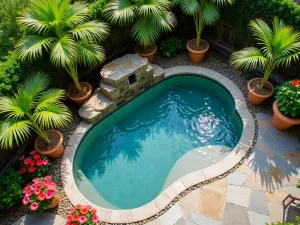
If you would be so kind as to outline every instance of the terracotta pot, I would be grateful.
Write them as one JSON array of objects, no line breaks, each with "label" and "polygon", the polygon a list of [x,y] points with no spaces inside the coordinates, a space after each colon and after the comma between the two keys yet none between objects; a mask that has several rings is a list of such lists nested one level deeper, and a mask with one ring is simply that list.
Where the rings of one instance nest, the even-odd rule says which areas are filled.
[{"label": "terracotta pot", "polygon": [[58,131],[54,130],[50,130],[45,133],[52,132],[56,132],[60,137],[59,143],[51,150],[47,151],[43,151],[39,149],[37,144],[39,139],[42,137],[38,137],[35,142],[34,146],[36,151],[41,154],[46,155],[52,158],[57,158],[63,155],[64,151],[64,148],[62,144],[63,142],[63,138],[62,134]]},{"label": "terracotta pot", "polygon": [[147,58],[148,60],[148,62],[153,63],[154,61],[154,57],[157,50],[157,46],[155,44],[154,47],[155,47],[154,49],[151,53],[145,54],[138,52],[137,48],[138,46],[135,47],[135,49],[136,53],[143,57]]},{"label": "terracotta pot", "polygon": [[284,130],[289,128],[292,126],[296,125],[300,125],[300,119],[293,119],[288,117],[281,113],[278,107],[278,101],[275,101],[273,104],[273,110],[274,114],[272,118],[272,123],[276,129],[277,128],[279,130]]},{"label": "terracotta pot", "polygon": [[194,50],[189,46],[191,42],[196,40],[197,39],[193,39],[189,41],[188,42],[186,46],[189,52],[189,55],[191,62],[196,64],[201,63],[206,53],[209,50],[209,46],[210,47],[208,42],[204,40],[201,39],[201,43],[202,42],[206,43],[207,47],[203,50],[199,51],[200,50]]},{"label": "terracotta pot", "polygon": [[89,83],[85,82],[80,82],[80,84],[84,84],[88,86],[88,91],[85,95],[85,96],[77,98],[76,97],[72,97],[70,93],[72,87],[68,89],[68,93],[67,94],[69,99],[70,99],[76,103],[78,105],[82,105],[85,101],[89,99],[92,93],[92,87]]},{"label": "terracotta pot", "polygon": [[59,204],[61,199],[60,195],[55,195],[50,206],[49,205],[49,209],[51,209],[55,207]]},{"label": "terracotta pot", "polygon": [[255,79],[251,79],[248,83],[248,100],[251,104],[255,105],[259,105],[263,103],[266,99],[271,97],[274,93],[274,89],[272,84],[271,83],[267,81],[267,82],[272,89],[271,93],[270,93],[267,95],[263,95],[255,93],[250,87],[252,81],[253,82],[255,80],[262,80],[262,78],[253,78]]}]

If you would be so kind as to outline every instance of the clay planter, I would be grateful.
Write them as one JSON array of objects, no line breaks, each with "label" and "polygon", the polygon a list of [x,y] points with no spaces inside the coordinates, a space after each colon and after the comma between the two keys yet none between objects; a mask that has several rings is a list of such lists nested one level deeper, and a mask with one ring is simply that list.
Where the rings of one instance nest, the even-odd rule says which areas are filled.
[{"label": "clay planter", "polygon": [[251,79],[248,83],[248,100],[251,104],[255,105],[259,105],[263,103],[266,99],[271,97],[274,93],[274,89],[272,84],[269,82],[268,81],[266,82],[271,88],[272,89],[270,93],[265,95],[262,95],[255,92],[251,89],[251,82],[253,82],[255,80],[261,80],[262,82],[262,78],[253,78],[255,79]]},{"label": "clay planter", "polygon": [[148,53],[140,53],[138,50],[138,46],[135,47],[135,49],[136,53],[142,57],[144,57],[148,59],[148,62],[153,63],[154,61],[154,57],[157,50],[157,46],[155,45],[154,44],[154,48],[152,52]]},{"label": "clay planter", "polygon": [[49,205],[49,209],[51,209],[55,207],[59,204],[61,199],[60,195],[55,195],[50,206]]},{"label": "clay planter", "polygon": [[35,142],[34,146],[36,151],[41,154],[46,155],[52,158],[57,158],[63,155],[64,151],[64,148],[62,144],[63,142],[63,138],[62,134],[58,131],[54,130],[50,130],[46,132],[47,134],[51,132],[54,132],[59,135],[59,141],[57,145],[52,149],[47,151],[42,151],[44,150],[39,149],[38,142],[40,141],[41,137],[38,137]]},{"label": "clay planter", "polygon": [[67,94],[69,99],[70,99],[76,103],[78,105],[82,105],[85,101],[89,99],[92,93],[92,87],[89,83],[85,82],[80,82],[80,85],[84,85],[88,89],[86,94],[84,96],[80,97],[76,97],[72,96],[71,92],[74,87],[74,86],[68,89],[68,93]]},{"label": "clay planter", "polygon": [[203,43],[207,46],[202,50],[195,50],[192,48],[191,47],[191,43],[196,41],[196,39],[189,40],[186,46],[189,52],[189,55],[191,62],[196,64],[201,63],[206,53],[209,49],[209,43],[204,40],[201,39],[201,43]]},{"label": "clay planter", "polygon": [[272,118],[272,123],[276,129],[277,128],[279,130],[284,130],[289,128],[292,126],[296,125],[300,125],[300,119],[293,119],[288,117],[281,113],[278,107],[278,101],[275,101],[273,104],[273,110],[274,114]]}]

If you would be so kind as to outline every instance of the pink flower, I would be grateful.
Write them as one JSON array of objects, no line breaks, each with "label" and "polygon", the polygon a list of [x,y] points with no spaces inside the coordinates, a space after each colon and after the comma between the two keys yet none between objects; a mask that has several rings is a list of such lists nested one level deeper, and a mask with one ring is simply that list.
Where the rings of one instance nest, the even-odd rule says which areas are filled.
[{"label": "pink flower", "polygon": [[84,224],[86,221],[86,217],[84,216],[80,216],[78,220],[80,224]]},{"label": "pink flower", "polygon": [[29,189],[25,194],[25,196],[30,197],[32,193]]},{"label": "pink flower", "polygon": [[48,188],[48,190],[53,191],[55,190],[55,187],[53,185],[49,185]]},{"label": "pink flower", "polygon": [[21,155],[19,158],[20,162],[21,161],[25,158],[24,155]]},{"label": "pink flower", "polygon": [[39,159],[37,161],[37,165],[40,166],[44,165],[43,164],[43,160]]},{"label": "pink flower", "polygon": [[38,154],[36,154],[32,157],[36,160],[40,159],[40,155]]},{"label": "pink flower", "polygon": [[100,220],[99,219],[97,215],[95,215],[92,217],[92,221],[95,223],[96,223]]},{"label": "pink flower", "polygon": [[42,187],[40,186],[44,186],[44,182],[40,181],[39,180],[36,184],[38,185],[36,186]]},{"label": "pink flower", "polygon": [[31,174],[32,173],[36,170],[34,166],[32,166],[28,168],[28,170]]},{"label": "pink flower", "polygon": [[32,184],[31,186],[30,184],[30,190],[33,191],[36,189],[36,184]]},{"label": "pink flower", "polygon": [[39,195],[41,192],[41,190],[39,189],[35,189],[34,192],[35,195]]},{"label": "pink flower", "polygon": [[46,199],[48,199],[48,200],[54,197],[54,191],[49,191],[49,189],[46,193],[46,197],[45,195]]},{"label": "pink flower", "polygon": [[30,197],[26,196],[22,199],[24,200],[22,201],[24,205],[27,205],[28,204],[30,199],[28,198]]},{"label": "pink flower", "polygon": [[33,211],[37,210],[38,208],[38,203],[34,202],[30,205],[30,209]]},{"label": "pink flower", "polygon": [[50,176],[45,176],[45,180],[48,181],[49,181],[53,178]]},{"label": "pink flower", "polygon": [[43,164],[46,165],[48,164],[48,160],[47,159],[43,159]]},{"label": "pink flower", "polygon": [[69,214],[72,214],[75,210],[76,209],[72,208],[69,210]]},{"label": "pink flower", "polygon": [[34,150],[30,152],[30,155],[32,155],[36,154],[36,150],[35,152]]},{"label": "pink flower", "polygon": [[26,158],[24,161],[24,164],[27,165],[31,162],[31,159],[30,158]]}]

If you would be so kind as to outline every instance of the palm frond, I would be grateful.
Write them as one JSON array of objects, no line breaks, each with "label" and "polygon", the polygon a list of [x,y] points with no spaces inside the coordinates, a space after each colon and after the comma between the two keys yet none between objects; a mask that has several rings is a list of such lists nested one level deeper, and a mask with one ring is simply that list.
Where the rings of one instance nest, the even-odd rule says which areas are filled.
[{"label": "palm frond", "polygon": [[109,35],[109,30],[110,32],[109,26],[105,23],[98,21],[92,21],[85,23],[77,26],[73,29],[70,31],[77,40],[85,39],[86,40],[102,41],[106,39]]},{"label": "palm frond", "polygon": [[256,68],[258,66],[262,68],[263,69],[265,68],[268,61],[268,60],[259,49],[251,47],[250,48],[246,48],[239,51],[233,53],[230,59],[230,63],[237,69],[252,70]]},{"label": "palm frond", "polygon": [[105,50],[100,46],[94,43],[87,41],[82,40],[82,41],[77,42],[77,46],[78,56],[79,63],[83,64],[85,66],[93,66],[103,62],[105,58]]},{"label": "palm frond", "polygon": [[184,13],[188,15],[193,15],[197,13],[198,13],[200,6],[199,2],[197,1],[199,0],[181,0],[180,5],[181,8]]},{"label": "palm frond", "polygon": [[65,126],[71,121],[72,117],[72,116],[69,110],[65,105],[57,103],[52,103],[37,112],[36,111],[33,115],[33,121],[41,127],[41,128],[46,130],[56,128],[60,128]]},{"label": "palm frond", "polygon": [[44,92],[40,95],[38,100],[36,104],[35,112],[37,112],[44,109],[46,107],[47,107],[52,104],[60,102],[66,98],[66,94],[64,90],[60,89],[50,89]]},{"label": "palm frond", "polygon": [[55,43],[54,43],[50,51],[51,51],[50,55],[50,59],[53,65],[57,67],[66,67],[69,65],[73,64],[77,61],[78,57],[76,49],[76,43],[74,39],[73,39],[71,35],[66,35],[62,37]]},{"label": "palm frond", "polygon": [[67,25],[72,27],[85,23],[88,19],[89,14],[88,10],[88,6],[85,2],[81,1],[78,1],[71,5],[68,6],[68,10],[65,12],[63,12],[65,16],[65,18],[64,19]]},{"label": "palm frond", "polygon": [[30,135],[30,129],[31,125],[30,121],[26,120],[22,120],[6,119],[5,121],[1,121],[0,124],[0,147],[6,149],[14,147],[14,143],[18,145],[26,140]]},{"label": "palm frond", "polygon": [[277,58],[275,63],[277,67],[278,66],[280,65],[284,66],[288,66],[286,67],[290,66],[290,65],[292,61],[296,61],[300,59],[300,50],[294,52],[293,53],[289,52],[289,54],[283,55],[282,55],[278,58]]},{"label": "palm frond", "polygon": [[171,4],[169,1],[163,0],[145,0],[143,4],[138,8],[138,13],[140,17],[148,17],[157,16],[168,10],[170,8]]},{"label": "palm frond", "polygon": [[43,53],[43,51],[48,51],[54,41],[54,38],[46,36],[30,35],[32,36],[26,36],[17,43],[16,48],[16,52],[21,60],[26,61],[24,60],[32,61],[42,57]]},{"label": "palm frond", "polygon": [[137,22],[136,22],[132,28],[131,33],[132,31],[132,35],[136,42],[143,46],[148,46],[156,42],[156,41],[159,37],[159,30],[157,30],[155,26],[152,24],[151,20],[148,20],[144,18],[145,19],[141,19]]},{"label": "palm frond", "polygon": [[36,95],[45,90],[50,84],[50,79],[44,72],[38,71],[36,72],[35,72],[28,77],[25,82],[21,84],[18,90],[18,94],[25,92],[34,97],[34,98],[38,97]]},{"label": "palm frond", "polygon": [[209,0],[214,4],[215,4],[219,6],[224,6],[230,4],[231,5],[236,1],[234,0]]},{"label": "palm frond", "polygon": [[219,19],[220,17],[220,13],[218,7],[212,3],[205,3],[203,7],[202,15],[205,22],[205,24],[211,25],[216,23]]},{"label": "palm frond", "polygon": [[15,97],[10,97],[4,96],[6,97],[0,97],[0,114],[4,114],[6,118],[20,119],[23,118],[26,112],[27,111],[23,111],[22,107],[21,107],[17,104],[16,99]]},{"label": "palm frond", "polygon": [[159,14],[161,15],[152,16],[151,19],[152,24],[161,32],[169,32],[173,30],[176,26],[177,24],[177,20],[175,15],[171,12],[166,11],[166,12]]},{"label": "palm frond", "polygon": [[136,8],[134,4],[132,4],[131,0],[112,0],[104,11],[105,14],[112,23],[117,24],[121,26],[125,26],[129,24],[133,23],[136,18]]}]

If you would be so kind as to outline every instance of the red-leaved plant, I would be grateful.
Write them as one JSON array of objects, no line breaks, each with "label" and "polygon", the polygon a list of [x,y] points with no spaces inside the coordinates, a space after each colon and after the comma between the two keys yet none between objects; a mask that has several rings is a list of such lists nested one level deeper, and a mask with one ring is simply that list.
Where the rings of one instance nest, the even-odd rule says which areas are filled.
[{"label": "red-leaved plant", "polygon": [[44,176],[48,170],[50,165],[49,160],[47,156],[41,155],[35,151],[31,151],[29,156],[27,157],[26,158],[23,154],[19,159],[21,161],[21,165],[20,172],[24,176],[27,181],[31,181],[33,178],[38,177]]},{"label": "red-leaved plant", "polygon": [[96,209],[89,205],[85,206],[79,204],[72,208],[70,209],[67,217],[67,221],[66,225],[94,225],[98,223],[99,221],[99,219],[97,215],[95,214],[97,213]]},{"label": "red-leaved plant", "polygon": [[44,211],[44,210],[49,208],[50,204],[51,205],[54,198],[58,193],[56,187],[56,183],[52,181],[52,180],[51,176],[45,176],[47,177],[39,178],[34,178],[31,183],[27,184],[23,190],[24,197],[23,198],[23,205],[27,207],[32,211]]}]

